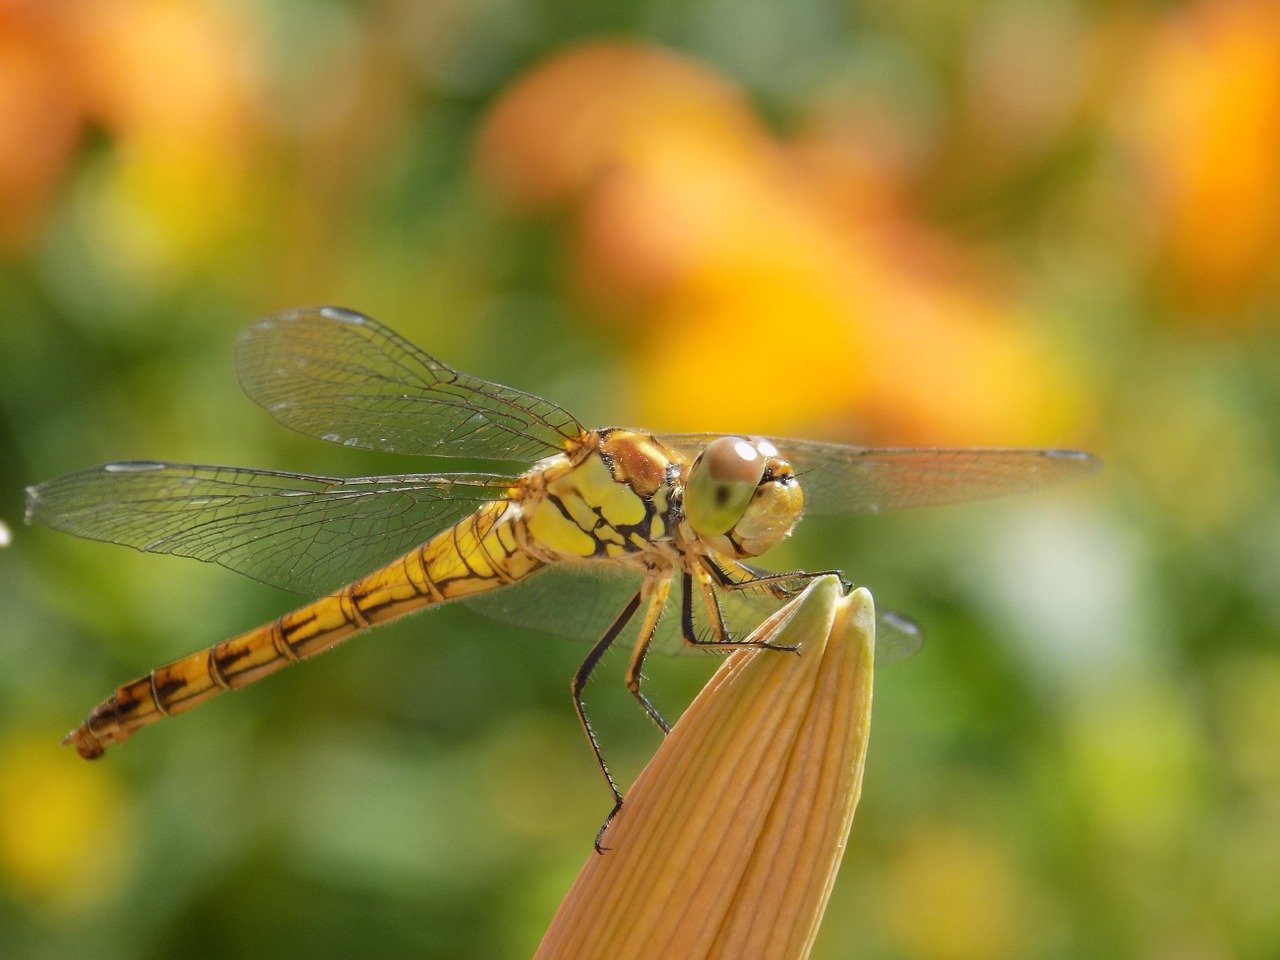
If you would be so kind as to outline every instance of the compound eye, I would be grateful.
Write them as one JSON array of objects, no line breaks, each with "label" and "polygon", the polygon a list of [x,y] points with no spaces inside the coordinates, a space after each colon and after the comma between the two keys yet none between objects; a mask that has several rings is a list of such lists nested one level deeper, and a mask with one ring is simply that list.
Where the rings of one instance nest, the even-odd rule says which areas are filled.
[{"label": "compound eye", "polygon": [[713,536],[727,533],[742,518],[764,474],[768,458],[759,445],[741,437],[721,437],[708,444],[691,467],[684,495],[685,514],[696,533]]}]

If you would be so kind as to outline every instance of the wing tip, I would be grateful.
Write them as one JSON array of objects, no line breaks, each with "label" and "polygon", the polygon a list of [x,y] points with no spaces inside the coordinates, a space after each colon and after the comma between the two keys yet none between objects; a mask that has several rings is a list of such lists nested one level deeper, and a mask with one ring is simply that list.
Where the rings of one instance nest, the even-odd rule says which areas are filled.
[{"label": "wing tip", "polygon": [[37,508],[41,501],[41,487],[38,485],[29,485],[24,488],[25,502],[24,519],[26,523],[31,523],[35,518],[35,513]]},{"label": "wing tip", "polygon": [[1079,465],[1090,473],[1096,472],[1102,469],[1104,465],[1103,461],[1095,455],[1086,451],[1071,449],[1052,449],[1045,451],[1045,455],[1051,459],[1069,462]]}]

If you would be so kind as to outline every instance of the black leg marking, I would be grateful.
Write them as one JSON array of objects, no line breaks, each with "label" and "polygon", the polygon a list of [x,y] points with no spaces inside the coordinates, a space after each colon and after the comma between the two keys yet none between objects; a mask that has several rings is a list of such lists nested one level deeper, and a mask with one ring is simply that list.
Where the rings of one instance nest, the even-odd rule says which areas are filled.
[{"label": "black leg marking", "polygon": [[602,846],[602,838],[608,827],[622,806],[623,798],[605,761],[595,733],[588,720],[581,694],[592,673],[605,653],[637,611],[642,600],[641,593],[637,592],[601,638],[595,644],[575,673],[571,686],[572,697],[574,706],[594,756],[614,799],[614,805],[602,824],[593,843],[598,854],[603,854],[607,848]]},{"label": "black leg marking", "polygon": [[813,571],[795,571],[783,573],[776,573],[758,570],[741,563],[735,563],[731,569],[742,575],[742,579],[737,579],[713,559],[704,556],[701,563],[720,588],[728,590],[763,589],[781,601],[795,596],[799,593],[798,583],[805,583],[823,576],[832,575],[838,577],[845,592],[854,585],[844,577],[842,571],[835,570]]},{"label": "black leg marking", "polygon": [[[681,625],[682,637],[685,643],[693,647],[708,649],[729,649],[758,647],[765,649],[795,652],[797,647],[756,640],[735,640],[726,631],[718,604],[715,599],[714,589],[709,582],[704,595],[708,614],[713,619],[713,629],[718,635],[711,639],[699,639],[696,634],[693,612],[694,576],[683,571],[681,585],[682,594]],[[699,588],[705,582],[700,577]]]}]

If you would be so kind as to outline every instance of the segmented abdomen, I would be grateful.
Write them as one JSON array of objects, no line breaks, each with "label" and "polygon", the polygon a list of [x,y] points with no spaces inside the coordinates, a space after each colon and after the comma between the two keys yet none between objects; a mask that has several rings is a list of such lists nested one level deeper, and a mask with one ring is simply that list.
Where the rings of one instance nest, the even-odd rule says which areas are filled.
[{"label": "segmented abdomen", "polygon": [[86,720],[63,740],[87,760],[101,756],[109,744],[127,739],[134,731],[160,719],[187,711],[223,690],[241,688],[293,662],[319,653],[358,631],[450,599],[490,590],[526,577],[544,564],[519,547],[516,528],[524,521],[518,507],[506,499],[483,505],[474,513],[397,560],[340,589],[260,627],[163,666],[124,685],[90,712]]}]

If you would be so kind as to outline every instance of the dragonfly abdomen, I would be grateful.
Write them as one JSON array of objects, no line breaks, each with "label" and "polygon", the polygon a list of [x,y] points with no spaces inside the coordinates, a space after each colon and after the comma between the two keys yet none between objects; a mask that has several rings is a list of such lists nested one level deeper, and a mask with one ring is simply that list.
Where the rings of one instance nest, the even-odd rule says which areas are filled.
[{"label": "dragonfly abdomen", "polygon": [[345,590],[319,600],[260,627],[163,666],[116,689],[112,696],[95,707],[81,725],[67,735],[63,742],[74,746],[81,757],[91,760],[100,757],[108,745],[124,741],[137,730],[156,721],[185,712],[223,690],[241,688],[293,662],[330,647],[360,628],[344,609],[350,598]]},{"label": "dragonfly abdomen", "polygon": [[100,758],[109,744],[125,740],[139,728],[194,707],[223,690],[241,688],[293,662],[316,655],[360,630],[448,600],[490,590],[520,580],[545,564],[520,547],[515,528],[522,516],[507,499],[487,504],[401,558],[340,589],[260,627],[163,666],[118,688],[113,695],[92,710],[86,720],[63,740],[86,759]]},{"label": "dragonfly abdomen", "polygon": [[[543,566],[545,562],[524,550],[518,528],[525,523],[522,510],[507,499],[487,503],[455,525],[434,537],[405,559],[404,570],[407,582],[439,602],[490,590],[522,579]],[[386,570],[376,572],[359,582],[381,590],[378,579]],[[377,617],[377,612],[366,603],[363,607],[370,616]]]}]

